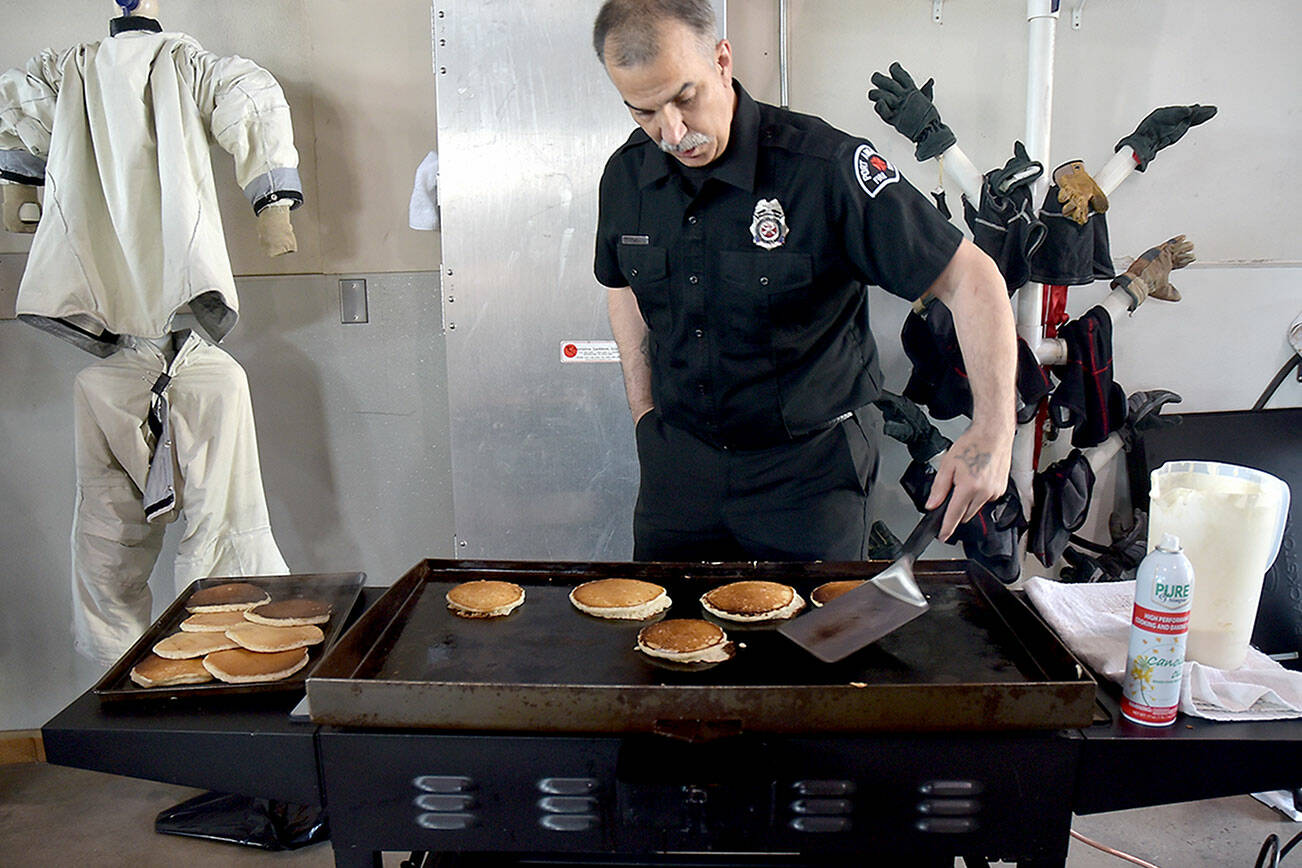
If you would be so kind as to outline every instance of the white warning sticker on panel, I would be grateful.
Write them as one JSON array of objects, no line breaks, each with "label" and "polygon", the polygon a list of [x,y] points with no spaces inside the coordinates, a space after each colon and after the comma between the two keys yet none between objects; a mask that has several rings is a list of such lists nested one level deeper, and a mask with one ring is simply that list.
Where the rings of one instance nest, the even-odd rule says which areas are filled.
[{"label": "white warning sticker on panel", "polygon": [[617,344],[612,340],[567,340],[560,343],[560,359],[562,363],[620,362],[620,358]]}]

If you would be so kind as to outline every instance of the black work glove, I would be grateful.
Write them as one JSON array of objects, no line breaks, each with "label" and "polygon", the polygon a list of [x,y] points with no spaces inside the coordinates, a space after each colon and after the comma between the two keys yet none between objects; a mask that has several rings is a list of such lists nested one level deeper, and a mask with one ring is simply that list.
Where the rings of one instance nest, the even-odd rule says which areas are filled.
[{"label": "black work glove", "polygon": [[1101,581],[1113,581],[1118,577],[1111,575],[1098,559],[1075,549],[1068,547],[1063,551],[1063,558],[1069,564],[1061,569],[1059,579],[1065,583],[1091,583]]},{"label": "black work glove", "polygon": [[953,442],[941,434],[918,405],[907,398],[885,391],[874,402],[882,413],[884,421],[883,434],[905,444],[914,460],[924,462],[948,448]]},{"label": "black work glove", "polygon": [[915,155],[920,162],[940,155],[957,141],[949,126],[943,124],[933,102],[934,79],[930,79],[919,89],[910,75],[897,61],[889,66],[890,78],[878,72],[871,75],[871,82],[875,87],[866,94],[873,103],[878,114],[889,124],[916,144]]},{"label": "black work glove", "polygon": [[872,523],[869,534],[867,554],[870,560],[896,560],[902,553],[902,544],[885,523],[879,520]]},{"label": "black work glove", "polygon": [[1172,106],[1155,109],[1141,122],[1135,131],[1117,143],[1114,152],[1127,144],[1134,150],[1138,161],[1137,170],[1143,172],[1158,150],[1175,143],[1192,127],[1205,122],[1218,112],[1215,106],[1195,105],[1186,106]]},{"label": "black work glove", "polygon": [[1002,169],[995,170],[989,174],[990,188],[997,194],[1006,195],[1013,190],[1033,184],[1043,174],[1043,163],[1031,160],[1022,142],[1016,141],[1014,147],[1014,156],[1008,160]]}]

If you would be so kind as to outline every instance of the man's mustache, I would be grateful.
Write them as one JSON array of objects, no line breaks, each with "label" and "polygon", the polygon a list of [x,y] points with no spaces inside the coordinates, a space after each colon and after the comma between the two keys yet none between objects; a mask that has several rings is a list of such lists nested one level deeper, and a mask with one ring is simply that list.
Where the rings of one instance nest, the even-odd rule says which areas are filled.
[{"label": "man's mustache", "polygon": [[672,145],[662,138],[659,143],[661,150],[667,153],[679,153],[689,151],[699,146],[707,144],[713,139],[709,135],[693,131],[686,134],[677,145]]}]

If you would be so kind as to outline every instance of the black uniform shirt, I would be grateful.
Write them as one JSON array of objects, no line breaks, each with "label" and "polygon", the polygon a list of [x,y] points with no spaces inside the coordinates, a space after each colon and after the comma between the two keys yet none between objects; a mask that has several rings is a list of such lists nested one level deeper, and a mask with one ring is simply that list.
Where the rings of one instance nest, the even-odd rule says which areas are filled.
[{"label": "black uniform shirt", "polygon": [[610,288],[631,286],[648,327],[653,401],[664,420],[722,445],[746,448],[774,445],[821,428],[878,397],[881,379],[863,284],[874,284],[910,301],[920,296],[947,265],[963,236],[867,142],[837,130],[820,119],[757,103],[736,83],[738,99],[726,152],[703,172],[688,173],[639,128],[608,161],[601,181],[595,264],[596,280]]}]

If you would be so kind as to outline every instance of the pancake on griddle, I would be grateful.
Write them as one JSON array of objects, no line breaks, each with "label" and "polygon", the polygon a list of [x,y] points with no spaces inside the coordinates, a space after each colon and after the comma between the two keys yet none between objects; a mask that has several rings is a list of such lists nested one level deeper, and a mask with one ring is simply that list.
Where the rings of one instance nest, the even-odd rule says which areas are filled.
[{"label": "pancake on griddle", "polygon": [[246,650],[261,652],[279,652],[321,643],[324,639],[323,631],[316,625],[288,626],[275,626],[247,622],[229,628],[224,635]]},{"label": "pancake on griddle", "polygon": [[576,587],[570,592],[569,597],[573,605],[582,612],[596,617],[621,620],[645,620],[663,612],[670,607],[672,601],[668,596],[664,587],[653,583],[632,579],[611,578],[586,582]]},{"label": "pancake on griddle", "polygon": [[721,627],[702,619],[668,619],[642,628],[637,635],[636,650],[650,657],[676,664],[687,665],[714,664],[732,659],[735,654],[735,646]]},{"label": "pancake on griddle", "polygon": [[204,612],[194,613],[181,622],[180,629],[186,632],[212,632],[223,633],[227,629],[238,624],[246,623],[245,612],[240,610],[225,612]]},{"label": "pancake on griddle", "polygon": [[237,643],[226,637],[224,633],[206,632],[178,632],[161,640],[154,645],[152,650],[158,656],[169,659],[198,658],[210,653],[238,647]]},{"label": "pancake on griddle", "polygon": [[203,665],[216,679],[229,683],[249,683],[273,681],[284,678],[298,671],[308,662],[308,649],[302,648],[273,653],[261,653],[238,648],[212,653],[203,658]]},{"label": "pancake on griddle", "polygon": [[142,687],[171,686],[175,685],[204,683],[212,680],[212,676],[198,658],[180,659],[166,659],[154,654],[149,654],[133,666],[129,674],[132,682]]},{"label": "pancake on griddle", "polygon": [[865,580],[837,580],[820,585],[812,590],[810,594],[810,602],[816,607],[820,607],[863,584]]},{"label": "pancake on griddle", "polygon": [[234,582],[203,588],[195,592],[186,602],[185,607],[192,612],[211,612],[244,610],[270,601],[270,597],[264,589],[248,583]]},{"label": "pancake on griddle", "polygon": [[783,620],[791,617],[803,609],[805,605],[804,601],[791,586],[775,582],[751,580],[730,583],[706,592],[699,600],[706,611],[718,618],[739,623],[756,623]]},{"label": "pancake on griddle", "polygon": [[327,603],[312,599],[295,598],[266,603],[247,610],[243,613],[243,618],[255,623],[276,626],[298,626],[327,623],[331,615],[331,606]]},{"label": "pancake on griddle", "polygon": [[493,618],[507,615],[524,602],[525,592],[521,586],[511,582],[488,580],[474,580],[457,585],[448,591],[446,597],[448,609],[458,616],[466,618]]}]

